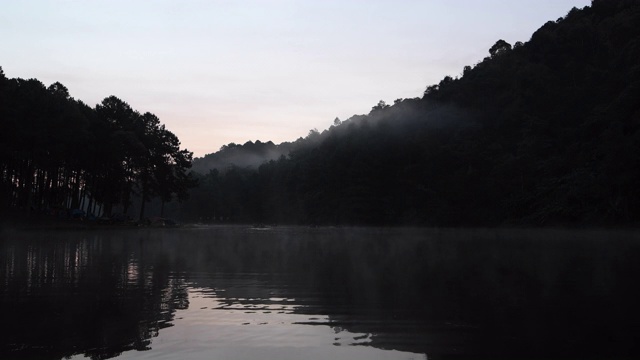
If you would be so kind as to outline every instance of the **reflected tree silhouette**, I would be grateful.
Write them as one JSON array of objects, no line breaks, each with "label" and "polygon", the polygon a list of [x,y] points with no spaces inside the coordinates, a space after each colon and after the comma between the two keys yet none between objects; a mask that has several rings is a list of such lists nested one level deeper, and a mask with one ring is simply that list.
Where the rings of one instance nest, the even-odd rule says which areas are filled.
[{"label": "reflected tree silhouette", "polygon": [[0,264],[7,271],[0,274],[4,286],[0,294],[2,302],[4,328],[12,330],[4,337],[0,353],[2,358],[12,358],[17,353],[22,358],[60,358],[82,353],[92,359],[104,359],[116,356],[125,351],[149,349],[151,338],[157,336],[160,329],[170,326],[176,310],[188,307],[186,284],[182,280],[169,277],[170,269],[162,258],[146,260],[141,247],[136,247],[116,237],[93,236],[93,239],[73,236],[65,239],[69,234],[57,233],[52,234],[38,234],[27,241],[21,236],[4,243]]},{"label": "reflected tree silhouette", "polygon": [[237,227],[216,227],[205,230],[182,229],[153,231],[75,232],[16,234],[2,239],[0,257],[0,297],[4,327],[11,330],[0,347],[2,357],[60,358],[80,353],[97,360],[109,358],[130,350],[148,350],[161,329],[174,325],[176,310],[189,308],[189,289],[198,288],[213,292],[222,308],[261,304],[287,305],[285,311],[320,319],[309,322],[310,326],[332,326],[334,331],[366,334],[366,346],[427,354],[431,359],[455,356],[515,356],[525,354],[535,357],[631,357],[638,354],[640,312],[636,305],[640,299],[637,285],[640,250],[637,235],[632,232],[537,230],[479,230],[475,231],[357,228],[273,228],[263,231]]}]

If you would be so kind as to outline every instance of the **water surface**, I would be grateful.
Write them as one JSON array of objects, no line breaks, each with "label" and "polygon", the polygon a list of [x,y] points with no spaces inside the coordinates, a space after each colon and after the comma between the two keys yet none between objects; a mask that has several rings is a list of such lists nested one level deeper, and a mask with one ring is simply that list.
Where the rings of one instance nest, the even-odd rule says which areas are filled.
[{"label": "water surface", "polygon": [[379,229],[202,227],[198,228],[27,232],[2,232],[0,246],[0,307],[3,329],[0,358],[185,359],[361,359],[514,358],[632,358],[640,355],[640,281],[640,237],[633,231]]}]

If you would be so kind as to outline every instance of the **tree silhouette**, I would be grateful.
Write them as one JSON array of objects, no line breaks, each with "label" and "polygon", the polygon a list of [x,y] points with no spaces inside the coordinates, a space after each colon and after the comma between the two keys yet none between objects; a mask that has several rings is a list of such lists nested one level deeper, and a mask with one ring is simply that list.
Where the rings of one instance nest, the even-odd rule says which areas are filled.
[{"label": "tree silhouette", "polygon": [[512,46],[507,42],[501,39],[500,38],[489,50],[489,52],[492,57],[502,54],[512,49]]},{"label": "tree silhouette", "polygon": [[134,195],[139,194],[145,201],[159,193],[157,189],[165,179],[158,180],[154,170],[166,162],[172,164],[172,192],[181,194],[180,199],[184,199],[185,189],[194,184],[186,174],[191,164],[191,153],[180,149],[177,137],[166,130],[155,115],[148,113],[141,115],[122,100],[114,96],[107,97],[93,109],[81,102],[73,99],[64,85],[58,82],[46,87],[39,80],[7,79],[0,70],[0,133],[3,141],[0,147],[0,182],[3,210],[14,209],[30,214],[37,212],[68,216],[68,210],[81,208],[88,213],[111,215],[114,205],[120,205],[126,213]]}]

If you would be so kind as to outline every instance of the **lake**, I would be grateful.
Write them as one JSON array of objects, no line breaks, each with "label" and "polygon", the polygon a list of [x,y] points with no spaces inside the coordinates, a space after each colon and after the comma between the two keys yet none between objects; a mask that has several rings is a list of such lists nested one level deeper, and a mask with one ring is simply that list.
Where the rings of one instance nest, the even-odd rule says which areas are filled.
[{"label": "lake", "polygon": [[0,348],[0,358],[79,359],[343,359],[592,358],[638,358],[640,354],[640,235],[637,231],[580,230],[486,230],[278,227],[259,229],[243,226],[203,226],[171,229],[106,229],[39,231],[3,231],[0,235],[0,307],[3,332]]}]

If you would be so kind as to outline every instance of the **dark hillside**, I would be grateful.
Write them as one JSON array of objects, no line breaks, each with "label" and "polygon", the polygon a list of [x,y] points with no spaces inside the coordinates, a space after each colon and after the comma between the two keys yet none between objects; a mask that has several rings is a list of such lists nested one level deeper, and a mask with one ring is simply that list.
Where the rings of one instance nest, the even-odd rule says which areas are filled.
[{"label": "dark hillside", "polygon": [[[321,224],[495,225],[499,224],[576,225],[636,224],[640,214],[640,131],[640,4],[636,1],[602,1],[582,9],[571,9],[565,17],[545,24],[525,43],[509,44],[500,39],[489,50],[489,56],[473,66],[464,67],[461,78],[446,77],[438,84],[429,86],[421,99],[397,99],[392,106],[380,101],[367,116],[357,116],[320,133],[311,132],[289,156],[262,165],[258,170],[238,169],[231,174],[216,173],[203,176],[198,193],[200,204],[191,203],[185,208],[190,216],[210,214],[236,221],[285,222]],[[216,204],[214,210],[201,208],[202,203]]]}]

